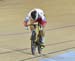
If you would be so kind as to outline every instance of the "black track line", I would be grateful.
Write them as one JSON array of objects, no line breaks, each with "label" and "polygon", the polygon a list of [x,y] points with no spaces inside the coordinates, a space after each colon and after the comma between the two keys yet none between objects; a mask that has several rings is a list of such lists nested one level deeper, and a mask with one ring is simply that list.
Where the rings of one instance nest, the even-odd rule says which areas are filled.
[{"label": "black track line", "polygon": [[71,48],[66,48],[64,49],[51,52],[49,52],[45,54],[41,55],[39,55],[32,57],[26,58],[18,61],[23,61],[30,60],[36,58],[42,57],[44,55],[44,56],[47,55],[56,53],[64,51],[71,49],[75,49],[75,47],[69,47]]},{"label": "black track line", "polygon": [[[27,50],[25,51],[32,49],[30,48],[25,48],[23,49],[15,49],[10,51],[2,52],[0,54],[6,54],[16,52],[26,53],[22,51],[24,51]],[[72,42],[74,42],[75,40],[68,40],[66,41],[56,43],[48,44],[47,43],[46,48],[48,46],[52,46],[65,43]],[[30,53],[30,55],[31,55],[31,54]]]},{"label": "black track line", "polygon": [[[21,32],[17,33],[12,33],[4,34],[0,34],[0,36],[9,36],[12,35],[10,36],[15,35],[21,35],[31,33],[29,32]],[[64,26],[55,28],[48,29],[45,31],[51,31],[59,29],[67,28],[71,27],[75,27],[75,25],[68,25]]]}]

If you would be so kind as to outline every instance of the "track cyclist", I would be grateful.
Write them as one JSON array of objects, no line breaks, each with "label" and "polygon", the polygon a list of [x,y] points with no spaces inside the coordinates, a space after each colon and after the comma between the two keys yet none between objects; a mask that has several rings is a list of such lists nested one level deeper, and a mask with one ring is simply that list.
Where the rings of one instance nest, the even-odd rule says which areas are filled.
[{"label": "track cyclist", "polygon": [[[42,35],[41,33],[42,38],[41,42],[42,42],[41,46],[45,47],[44,43],[45,41],[45,34],[44,29],[47,23],[44,11],[43,10],[38,8],[35,8],[31,10],[25,18],[24,21],[24,26],[27,31],[29,25],[34,24],[36,22],[38,22],[41,26],[41,31]],[[33,31],[35,31],[35,28],[32,26],[30,26],[30,30]],[[30,24],[27,23],[30,21]]]}]

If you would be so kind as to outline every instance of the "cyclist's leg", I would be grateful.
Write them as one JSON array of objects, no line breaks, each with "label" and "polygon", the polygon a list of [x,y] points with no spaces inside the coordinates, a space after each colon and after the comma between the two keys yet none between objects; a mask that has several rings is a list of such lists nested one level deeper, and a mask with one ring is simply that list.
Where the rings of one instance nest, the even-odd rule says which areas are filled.
[{"label": "cyclist's leg", "polygon": [[44,43],[45,41],[45,35],[44,28],[41,28],[40,33],[40,34],[42,38],[41,42]]},{"label": "cyclist's leg", "polygon": [[41,48],[44,48],[45,46],[44,41],[45,43],[45,39],[44,35],[45,37],[44,27],[41,26],[41,28],[39,32],[39,35],[41,39],[40,40],[41,44]]},{"label": "cyclist's leg", "polygon": [[46,46],[44,45],[45,41],[45,30],[46,22],[42,22],[41,27],[41,33],[40,31],[42,38],[42,40],[41,41],[43,46]]}]

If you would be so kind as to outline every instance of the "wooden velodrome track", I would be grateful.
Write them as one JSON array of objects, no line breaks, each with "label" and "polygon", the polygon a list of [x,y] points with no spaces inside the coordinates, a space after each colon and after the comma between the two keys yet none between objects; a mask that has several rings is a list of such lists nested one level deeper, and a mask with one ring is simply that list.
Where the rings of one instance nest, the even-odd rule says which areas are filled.
[{"label": "wooden velodrome track", "polygon": [[[31,0],[0,0],[0,61],[27,61],[25,60],[30,61],[38,61],[42,58],[52,57],[56,55],[61,54],[70,50],[74,50],[75,48],[75,0],[33,0],[35,1]],[[44,10],[46,14],[47,20],[47,25],[45,29],[46,33],[46,42],[45,40],[46,47],[47,48],[43,49],[43,55],[36,54],[35,56],[31,55],[30,46],[30,34],[31,34],[29,30],[27,31],[25,30],[23,25],[23,21],[26,15],[32,8],[40,8]]]}]

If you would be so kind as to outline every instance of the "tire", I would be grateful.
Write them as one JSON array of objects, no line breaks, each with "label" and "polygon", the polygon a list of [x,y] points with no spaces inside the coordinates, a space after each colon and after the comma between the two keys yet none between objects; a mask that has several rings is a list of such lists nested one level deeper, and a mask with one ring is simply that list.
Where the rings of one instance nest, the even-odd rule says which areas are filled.
[{"label": "tire", "polygon": [[34,42],[33,41],[32,39],[31,44],[31,49],[32,55],[35,55],[36,47]]},{"label": "tire", "polygon": [[38,53],[41,54],[42,53],[41,44],[41,37],[39,37],[38,44]]},{"label": "tire", "polygon": [[33,31],[31,37],[31,49],[32,55],[35,55],[36,47],[35,41],[36,39],[36,33],[37,32]]},{"label": "tire", "polygon": [[41,45],[38,45],[38,53],[41,54],[42,52]]}]

